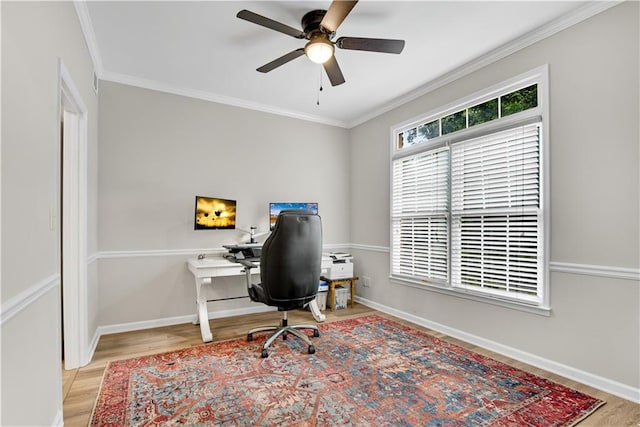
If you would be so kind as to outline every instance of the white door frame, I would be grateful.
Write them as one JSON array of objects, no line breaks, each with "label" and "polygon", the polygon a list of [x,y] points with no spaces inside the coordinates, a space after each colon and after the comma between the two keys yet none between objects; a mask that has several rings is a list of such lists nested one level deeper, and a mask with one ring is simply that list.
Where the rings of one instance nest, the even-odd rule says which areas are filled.
[{"label": "white door frame", "polygon": [[87,308],[87,148],[88,130],[87,109],[64,63],[60,60],[59,101],[60,115],[64,122],[61,156],[62,200],[61,272],[63,284],[62,291],[63,304],[65,369],[73,369],[88,364],[87,325],[88,321]]}]

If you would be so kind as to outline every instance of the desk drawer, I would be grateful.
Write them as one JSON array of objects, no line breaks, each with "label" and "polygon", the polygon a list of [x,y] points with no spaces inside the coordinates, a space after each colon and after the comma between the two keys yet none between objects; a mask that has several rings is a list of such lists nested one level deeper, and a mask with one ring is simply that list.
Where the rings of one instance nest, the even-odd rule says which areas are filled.
[{"label": "desk drawer", "polygon": [[[222,267],[218,266],[212,267],[202,267],[192,271],[196,277],[202,278],[215,277],[232,276],[236,276],[245,275],[245,270],[244,266],[229,263],[231,265]],[[252,269],[252,275],[259,274],[259,268],[254,268],[256,269]]]},{"label": "desk drawer", "polygon": [[[217,277],[226,276],[230,276],[245,275],[245,266],[233,266],[231,267],[217,268],[214,276]],[[259,268],[254,268],[256,269],[252,269],[252,275],[259,273]]]}]

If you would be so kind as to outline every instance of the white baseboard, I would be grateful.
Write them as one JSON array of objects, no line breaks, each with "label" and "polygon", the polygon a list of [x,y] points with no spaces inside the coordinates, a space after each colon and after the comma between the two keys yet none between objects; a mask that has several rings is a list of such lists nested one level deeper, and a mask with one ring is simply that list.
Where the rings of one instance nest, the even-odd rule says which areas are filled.
[{"label": "white baseboard", "polygon": [[61,409],[59,409],[56,414],[56,416],[51,425],[53,426],[51,427],[61,427],[64,425],[63,416],[63,410]]},{"label": "white baseboard", "polygon": [[[97,328],[96,335],[98,338],[95,342],[96,347],[100,336],[109,334],[127,332],[180,324],[191,323],[197,320],[197,316],[194,314],[167,318],[156,319],[145,321],[133,322],[101,326]],[[208,313],[209,319],[223,318],[271,311],[275,311],[275,308],[264,305],[257,305],[250,307],[246,307],[228,310],[212,311]]]},{"label": "white baseboard", "polygon": [[579,382],[631,401],[635,403],[640,403],[640,389],[584,371],[526,352],[471,334],[431,321],[361,297],[356,296],[357,302],[380,311],[447,335],[528,364]]},{"label": "white baseboard", "polygon": [[93,358],[93,356],[97,347],[100,337],[98,330],[96,330],[90,343],[89,342],[89,346],[85,359],[86,362],[84,366],[89,363],[90,363]]}]

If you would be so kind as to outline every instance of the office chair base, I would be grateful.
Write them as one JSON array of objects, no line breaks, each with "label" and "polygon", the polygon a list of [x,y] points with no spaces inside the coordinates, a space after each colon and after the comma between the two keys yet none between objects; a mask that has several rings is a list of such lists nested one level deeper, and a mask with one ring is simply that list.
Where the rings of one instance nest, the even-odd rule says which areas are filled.
[{"label": "office chair base", "polygon": [[264,342],[261,354],[262,358],[268,357],[268,348],[278,337],[282,335],[283,339],[287,339],[287,334],[290,333],[301,339],[308,347],[308,354],[315,354],[315,348],[309,337],[307,335],[300,331],[300,329],[309,329],[313,330],[313,337],[319,337],[320,335],[318,327],[310,324],[294,325],[288,326],[285,319],[283,326],[263,326],[250,330],[247,335],[247,341],[253,341],[253,334],[258,332],[271,331],[276,331]]}]

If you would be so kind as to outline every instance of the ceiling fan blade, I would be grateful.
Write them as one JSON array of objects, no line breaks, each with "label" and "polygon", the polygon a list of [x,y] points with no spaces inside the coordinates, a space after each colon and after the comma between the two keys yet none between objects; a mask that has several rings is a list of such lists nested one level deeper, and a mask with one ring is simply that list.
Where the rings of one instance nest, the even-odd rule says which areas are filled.
[{"label": "ceiling fan blade", "polygon": [[300,56],[304,55],[304,48],[299,48],[284,55],[264,65],[257,69],[258,72],[266,73],[299,57]]},{"label": "ceiling fan blade", "polygon": [[300,39],[304,39],[306,35],[302,31],[282,23],[275,21],[271,19],[247,10],[242,10],[235,15],[239,18],[285,34]]},{"label": "ceiling fan blade", "polygon": [[350,12],[358,1],[357,0],[353,1],[334,0],[331,4],[320,24],[320,26],[330,33],[334,33]]},{"label": "ceiling fan blade", "polygon": [[335,43],[336,46],[342,49],[367,51],[398,54],[402,52],[405,44],[405,40],[383,39],[350,37],[349,37],[340,37]]},{"label": "ceiling fan blade", "polygon": [[328,76],[332,86],[337,86],[346,82],[340,68],[334,55],[329,60],[324,63],[323,66]]}]

